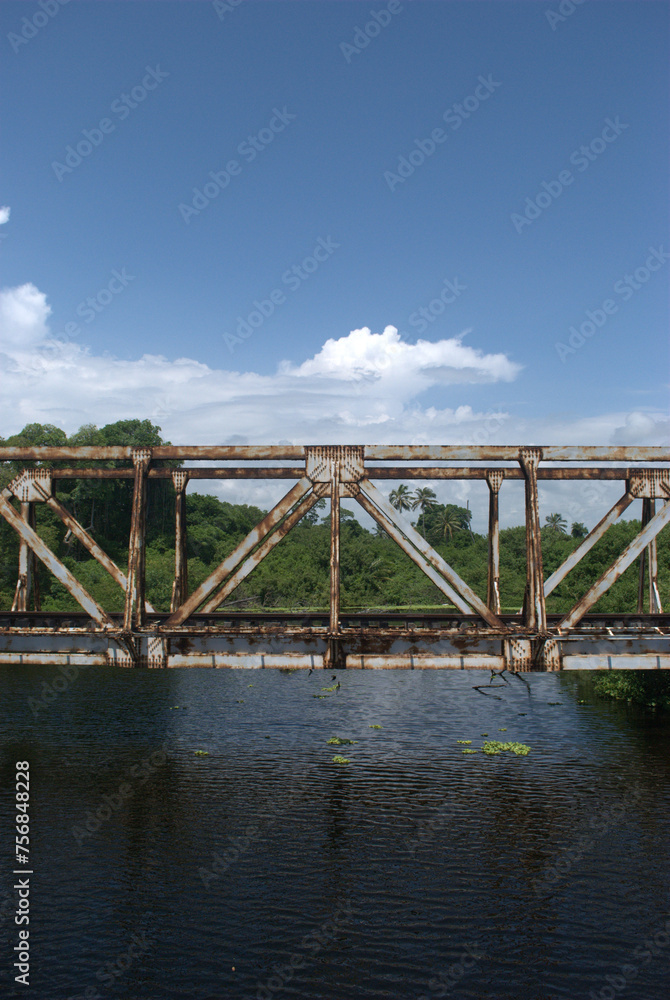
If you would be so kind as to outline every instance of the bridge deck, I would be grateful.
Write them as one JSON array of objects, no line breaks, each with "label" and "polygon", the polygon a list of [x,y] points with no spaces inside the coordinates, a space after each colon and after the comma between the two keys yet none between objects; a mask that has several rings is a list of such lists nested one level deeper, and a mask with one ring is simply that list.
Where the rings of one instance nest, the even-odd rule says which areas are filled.
[{"label": "bridge deck", "polygon": [[477,615],[380,611],[341,614],[337,635],[331,633],[328,612],[301,613],[233,611],[191,615],[188,625],[167,627],[169,614],[148,614],[143,629],[128,637],[123,628],[123,614],[110,615],[111,624],[103,629],[85,613],[0,612],[0,663],[22,665],[38,663],[164,667],[308,667],[375,669],[490,669],[540,670],[583,669],[670,669],[670,614],[593,614],[584,616],[578,628],[563,636],[557,631],[562,615],[547,615],[547,631],[541,635],[525,626],[521,615],[500,615],[503,628],[483,627]]}]

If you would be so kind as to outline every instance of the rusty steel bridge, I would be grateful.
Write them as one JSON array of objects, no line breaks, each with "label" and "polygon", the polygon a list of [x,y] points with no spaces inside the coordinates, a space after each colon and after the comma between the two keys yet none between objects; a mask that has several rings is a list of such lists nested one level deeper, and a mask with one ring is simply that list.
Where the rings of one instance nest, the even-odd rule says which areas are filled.
[{"label": "rusty steel bridge", "polygon": [[[0,494],[0,512],[19,537],[18,580],[12,610],[0,612],[0,663],[22,665],[35,663],[161,667],[491,668],[516,671],[577,669],[670,668],[670,615],[663,614],[658,585],[657,535],[670,521],[670,451],[659,447],[457,446],[166,446],[148,447],[0,447],[0,462],[37,463],[23,469]],[[441,591],[451,611],[343,613],[340,607],[340,504],[343,497],[357,501]],[[485,480],[489,493],[488,582],[485,602],[393,506],[375,483],[384,480]],[[224,604],[236,588],[322,497],[330,500],[330,599],[327,613],[236,611]],[[296,480],[281,500],[193,592],[189,593],[186,551],[187,530],[185,494],[189,480]],[[539,480],[590,482],[596,480],[621,482],[622,495],[559,568],[545,580],[543,573],[538,491]],[[132,479],[133,487],[127,570],[123,572],[57,498],[58,481],[77,479]],[[175,493],[175,568],[170,612],[156,613],[145,597],[145,533],[148,490],[153,479],[171,479]],[[635,500],[641,500],[641,531],[566,614],[546,614],[546,598]],[[518,614],[501,614],[499,554],[499,501],[507,480],[522,480],[525,488],[526,582],[524,606]],[[46,505],[125,593],[124,612],[116,615],[101,607],[37,533],[35,510],[37,504]],[[639,561],[638,607],[625,614],[596,614],[590,609],[634,561]],[[36,558],[60,581],[82,610],[76,613],[42,613],[34,584]],[[125,462],[115,467],[86,467],[86,462]],[[217,463],[169,467],[163,463]]]}]

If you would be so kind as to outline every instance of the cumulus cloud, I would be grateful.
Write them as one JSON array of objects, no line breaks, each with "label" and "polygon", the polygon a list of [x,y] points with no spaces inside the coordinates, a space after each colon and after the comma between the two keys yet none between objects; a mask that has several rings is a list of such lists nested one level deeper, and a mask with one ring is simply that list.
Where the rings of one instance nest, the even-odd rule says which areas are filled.
[{"label": "cumulus cloud", "polygon": [[173,443],[271,443],[279,441],[334,443],[528,443],[661,444],[667,441],[669,427],[666,415],[652,412],[612,413],[584,419],[535,418],[527,421],[499,409],[483,412],[468,405],[440,408],[421,405],[421,393],[435,386],[504,382],[515,379],[521,368],[504,354],[487,354],[462,342],[465,335],[435,342],[408,343],[392,325],[378,334],[365,327],[326,342],[312,357],[299,362],[283,361],[274,375],[214,368],[188,357],[173,360],[148,354],[131,361],[96,354],[81,344],[54,339],[49,330],[50,309],[45,295],[31,283],[0,291],[0,352],[3,356],[2,432],[7,436],[29,422],[53,423],[71,433],[84,423],[103,424],[130,417],[150,418]]},{"label": "cumulus cloud", "polygon": [[0,225],[7,223],[9,221],[11,209],[6,206],[0,206]]},{"label": "cumulus cloud", "polygon": [[512,362],[503,354],[485,354],[461,343],[465,335],[435,342],[420,340],[414,345],[403,341],[395,326],[387,326],[381,334],[372,333],[369,328],[358,329],[339,339],[329,339],[315,356],[296,367],[286,360],[280,367],[280,372],[301,378],[317,377],[334,378],[350,381],[366,380],[413,379],[419,391],[422,385],[493,382],[513,380],[521,370],[521,366]]}]

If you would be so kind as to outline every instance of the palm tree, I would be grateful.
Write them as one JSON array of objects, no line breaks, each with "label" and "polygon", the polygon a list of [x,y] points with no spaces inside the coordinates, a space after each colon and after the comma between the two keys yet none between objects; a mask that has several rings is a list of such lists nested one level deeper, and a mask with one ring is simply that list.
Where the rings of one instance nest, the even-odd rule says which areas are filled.
[{"label": "palm tree", "polygon": [[446,508],[442,518],[441,527],[443,531],[443,535],[446,540],[448,534],[450,541],[453,537],[453,532],[463,530],[463,517],[455,510]]},{"label": "palm tree", "polygon": [[431,489],[426,487],[417,489],[414,494],[411,505],[412,510],[419,508],[421,513],[420,517],[422,529],[422,533],[425,539],[425,521],[424,514],[427,507],[435,506],[437,502],[435,492]]},{"label": "palm tree", "polygon": [[401,513],[405,510],[409,510],[411,507],[412,495],[410,489],[404,484],[400,484],[395,490],[391,491],[389,498],[391,505]]},{"label": "palm tree", "polygon": [[545,526],[551,530],[556,532],[559,534],[566,534],[567,528],[567,522],[560,513],[553,513],[546,516],[545,521]]}]

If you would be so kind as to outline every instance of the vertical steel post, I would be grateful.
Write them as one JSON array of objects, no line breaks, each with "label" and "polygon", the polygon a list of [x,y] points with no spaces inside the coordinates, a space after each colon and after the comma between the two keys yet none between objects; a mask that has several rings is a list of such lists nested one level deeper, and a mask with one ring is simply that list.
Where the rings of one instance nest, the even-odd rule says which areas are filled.
[{"label": "vertical steel post", "polygon": [[170,612],[174,612],[186,601],[188,594],[188,573],[186,543],[187,538],[186,521],[186,488],[188,481],[188,472],[177,470],[172,473],[173,484],[176,492],[175,501],[175,575],[173,583]]},{"label": "vertical steel post", "polygon": [[331,486],[331,533],[330,556],[330,631],[333,635],[339,631],[340,587],[340,498],[339,494],[340,472],[338,459],[333,459],[333,474]]},{"label": "vertical steel post", "polygon": [[[640,615],[645,611],[645,570],[648,563],[648,610],[650,614],[661,612],[660,595],[658,589],[658,566],[656,537],[654,537],[642,552],[639,558],[638,604],[636,609]],[[655,500],[645,497],[642,501],[642,529],[647,525],[655,513]]]},{"label": "vertical steel post", "polygon": [[520,448],[519,459],[525,482],[526,557],[527,561],[527,579],[524,605],[525,625],[530,629],[542,632],[546,631],[546,617],[541,544],[541,530],[539,512],[537,476],[537,468],[542,456],[542,450],[538,448]]},{"label": "vertical steel post", "polygon": [[124,631],[132,631],[134,611],[136,627],[142,627],[145,619],[145,557],[146,551],[145,540],[147,487],[147,474],[151,459],[151,449],[134,449],[133,454],[133,462],[135,470],[131,528],[129,546],[128,578],[124,616]]},{"label": "vertical steel post", "polygon": [[499,492],[504,476],[503,470],[487,470],[486,477],[489,489],[488,557],[487,592],[487,605],[496,615],[501,611],[499,581],[500,576],[499,557]]},{"label": "vertical steel post", "polygon": [[[21,538],[19,548],[19,560],[17,584],[11,610],[19,612],[29,611],[30,597],[33,587],[33,579],[34,557],[32,552],[26,542]],[[35,515],[34,504],[30,502],[20,502],[21,518],[34,530],[35,526]]]}]

